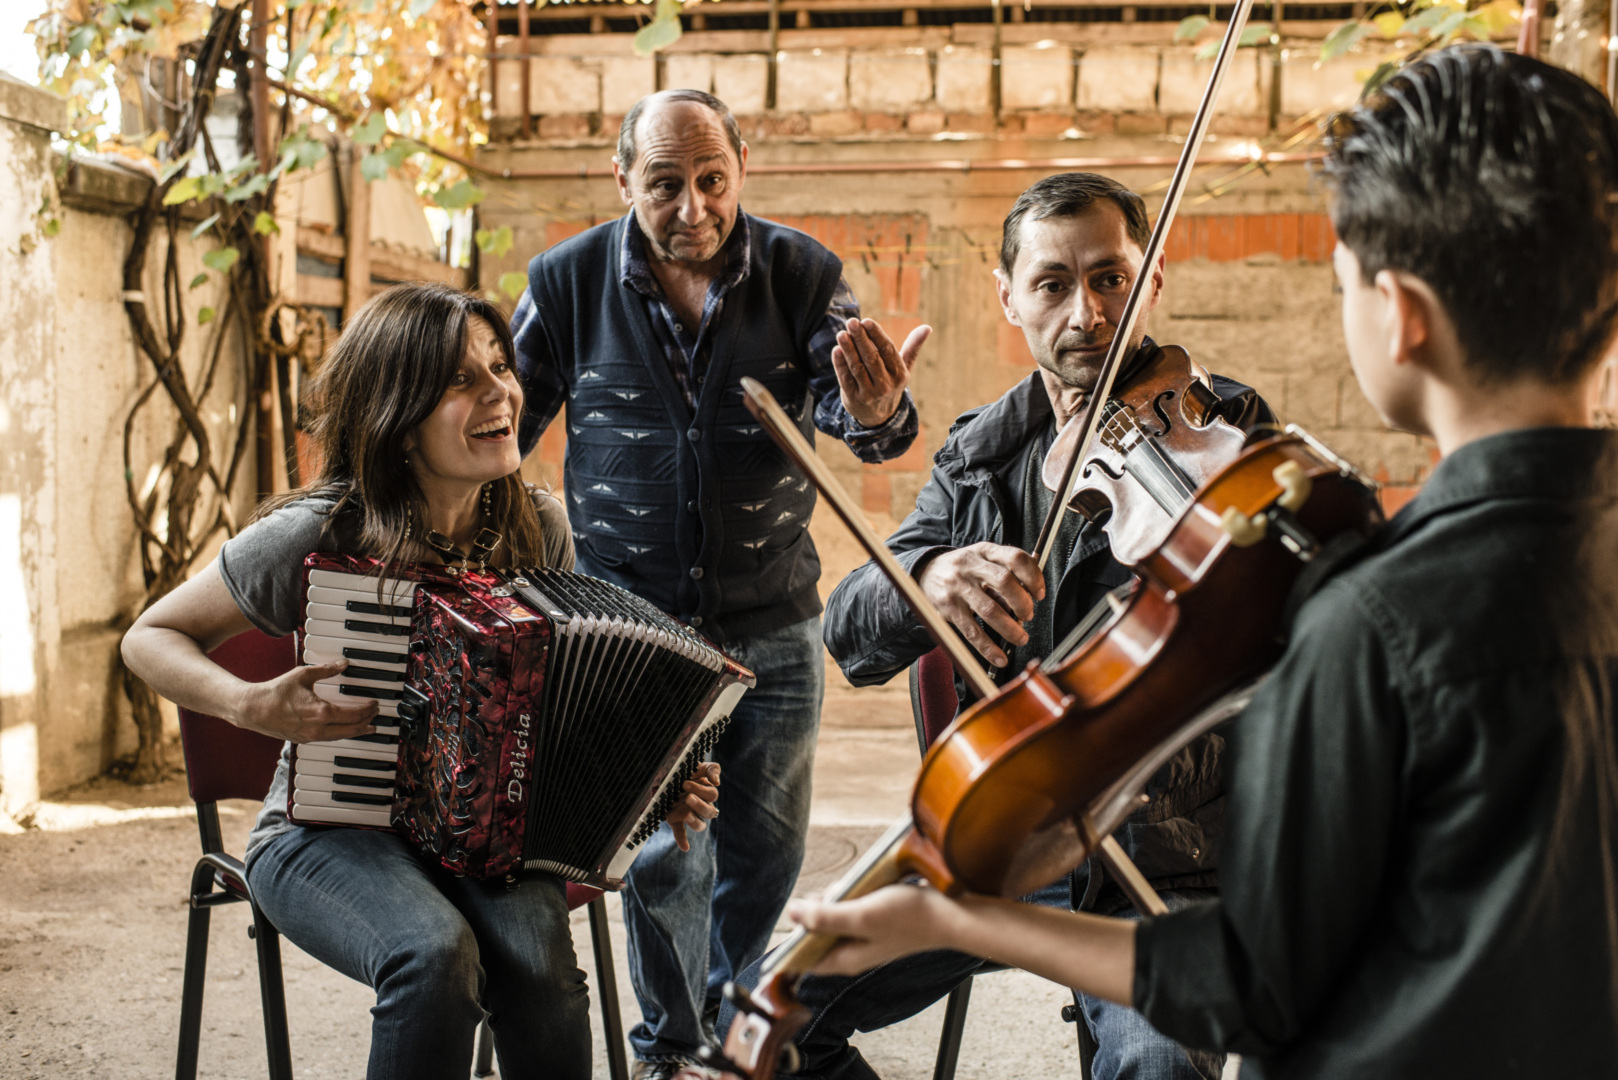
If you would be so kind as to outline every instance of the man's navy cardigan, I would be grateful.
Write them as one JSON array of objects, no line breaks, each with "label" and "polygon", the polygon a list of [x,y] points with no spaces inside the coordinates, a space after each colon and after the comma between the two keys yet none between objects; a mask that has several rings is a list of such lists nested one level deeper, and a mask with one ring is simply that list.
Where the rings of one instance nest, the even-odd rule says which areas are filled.
[{"label": "man's navy cardigan", "polygon": [[[812,443],[814,409],[805,357],[842,274],[838,258],[805,234],[752,216],[749,273],[730,292],[717,321],[714,351],[692,411],[674,381],[652,330],[642,298],[619,280],[623,222],[607,222],[550,248],[530,262],[529,285],[536,324],[567,388],[567,444],[563,481],[577,549],[577,571],[617,583],[684,619],[718,641],[775,630],[819,613],[819,559],[807,527],[817,496],[812,486],[744,408],[739,380],[749,375],[767,386]],[[537,425],[524,424],[524,447],[538,438]]]}]

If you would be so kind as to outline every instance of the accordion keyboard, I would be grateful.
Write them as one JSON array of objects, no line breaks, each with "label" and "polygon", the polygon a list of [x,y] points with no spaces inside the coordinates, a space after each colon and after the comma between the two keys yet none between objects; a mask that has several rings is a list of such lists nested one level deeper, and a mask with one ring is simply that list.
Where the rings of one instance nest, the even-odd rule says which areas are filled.
[{"label": "accordion keyboard", "polygon": [[350,739],[299,745],[293,779],[293,814],[301,822],[388,827],[396,787],[398,746],[397,706],[404,690],[412,606],[416,582],[389,580],[380,584],[376,577],[316,569],[309,572],[303,647],[303,664],[323,664],[346,658],[350,665],[341,675],[315,684],[315,694],[333,703],[352,706],[374,700],[379,705],[375,733]]}]

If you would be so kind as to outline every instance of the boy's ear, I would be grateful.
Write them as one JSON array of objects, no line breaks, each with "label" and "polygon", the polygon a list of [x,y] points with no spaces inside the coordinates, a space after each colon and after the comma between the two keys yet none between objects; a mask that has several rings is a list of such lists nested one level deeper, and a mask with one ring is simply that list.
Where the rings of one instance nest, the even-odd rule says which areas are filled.
[{"label": "boy's ear", "polygon": [[1396,364],[1414,362],[1419,366],[1427,366],[1429,349],[1434,337],[1435,319],[1443,318],[1443,310],[1436,296],[1425,282],[1414,276],[1383,269],[1376,275],[1374,283],[1385,307],[1388,356]]}]

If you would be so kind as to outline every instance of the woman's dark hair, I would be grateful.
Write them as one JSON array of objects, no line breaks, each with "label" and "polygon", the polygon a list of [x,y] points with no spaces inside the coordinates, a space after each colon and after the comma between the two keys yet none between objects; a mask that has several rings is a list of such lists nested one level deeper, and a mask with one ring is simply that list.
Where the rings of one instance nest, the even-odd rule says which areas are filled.
[{"label": "woman's dark hair", "polygon": [[1020,251],[1020,227],[1026,217],[1036,221],[1073,216],[1086,212],[1100,200],[1111,200],[1123,212],[1128,238],[1144,251],[1150,239],[1150,228],[1144,202],[1140,196],[1120,183],[1099,174],[1082,172],[1054,174],[1037,182],[1022,193],[1005,219],[1000,257],[1000,268],[1008,275],[1012,273]]},{"label": "woman's dark hair", "polygon": [[1433,289],[1453,321],[1468,362],[1479,379],[1499,382],[1528,376],[1563,385],[1583,377],[1602,356],[1615,332],[1618,218],[1612,198],[1618,189],[1618,118],[1598,90],[1568,71],[1485,44],[1446,48],[1403,68],[1355,108],[1335,117],[1328,126],[1324,172],[1332,191],[1332,218],[1339,238],[1357,257],[1366,283],[1385,268],[1412,274]]},{"label": "woman's dark hair", "polygon": [[[337,498],[330,521],[350,511],[361,515],[358,538],[363,553],[389,567],[405,559],[411,539],[408,521],[419,535],[428,521],[426,501],[406,460],[405,438],[436,409],[466,355],[471,319],[481,319],[492,329],[508,362],[515,363],[514,341],[500,308],[479,297],[441,284],[397,284],[374,297],[351,318],[323,362],[310,390],[314,417],[308,428],[321,456],[320,475],[299,490],[264,501],[256,517],[314,493]],[[541,524],[526,485],[516,471],[492,483],[490,506],[492,527],[503,534],[502,553],[515,565],[534,565],[543,561]]]}]

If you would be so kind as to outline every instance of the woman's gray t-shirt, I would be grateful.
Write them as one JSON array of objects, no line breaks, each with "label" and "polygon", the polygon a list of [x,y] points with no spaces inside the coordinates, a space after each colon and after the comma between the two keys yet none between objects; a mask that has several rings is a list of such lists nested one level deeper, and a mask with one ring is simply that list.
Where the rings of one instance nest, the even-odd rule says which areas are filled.
[{"label": "woman's gray t-shirt", "polygon": [[[302,570],[304,559],[313,552],[338,553],[357,549],[357,514],[346,514],[334,521],[329,517],[336,499],[325,496],[312,496],[288,504],[252,524],[222,546],[218,559],[219,573],[239,609],[256,628],[275,638],[296,630],[302,606]],[[267,839],[295,827],[287,818],[290,746],[288,742],[247,844],[247,860]],[[574,544],[564,506],[552,496],[534,490],[533,495],[542,527],[545,565],[570,570],[574,567]]]}]

